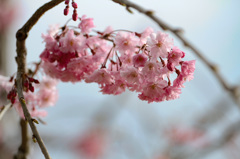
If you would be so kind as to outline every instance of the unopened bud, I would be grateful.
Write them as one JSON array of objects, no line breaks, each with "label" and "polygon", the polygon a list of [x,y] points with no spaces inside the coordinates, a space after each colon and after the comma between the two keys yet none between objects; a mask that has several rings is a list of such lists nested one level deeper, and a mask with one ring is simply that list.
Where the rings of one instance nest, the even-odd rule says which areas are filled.
[{"label": "unopened bud", "polygon": [[64,15],[67,16],[69,12],[69,7],[67,5],[66,8],[64,10]]},{"label": "unopened bud", "polygon": [[24,85],[24,87],[28,88],[29,85],[29,81],[27,80],[25,80]]},{"label": "unopened bud", "polygon": [[76,2],[72,2],[72,6],[74,9],[78,8],[78,6]]},{"label": "unopened bud", "polygon": [[12,98],[11,101],[12,104],[14,104],[16,100],[15,98]]},{"label": "unopened bud", "polygon": [[32,139],[34,143],[37,143],[37,140],[35,136],[33,135],[32,134]]},{"label": "unopened bud", "polygon": [[69,4],[69,0],[65,0],[65,4]]},{"label": "unopened bud", "polygon": [[38,124],[40,123],[35,119],[32,118],[31,120],[35,123]]},{"label": "unopened bud", "polygon": [[30,82],[34,82],[34,78],[30,77],[28,77],[28,78]]},{"label": "unopened bud", "polygon": [[77,20],[78,16],[78,15],[75,11],[72,16],[72,18],[75,22]]},{"label": "unopened bud", "polygon": [[29,90],[32,92],[34,92],[34,88],[30,82],[29,86]]},{"label": "unopened bud", "polygon": [[40,82],[36,79],[34,79],[34,83],[39,84]]}]

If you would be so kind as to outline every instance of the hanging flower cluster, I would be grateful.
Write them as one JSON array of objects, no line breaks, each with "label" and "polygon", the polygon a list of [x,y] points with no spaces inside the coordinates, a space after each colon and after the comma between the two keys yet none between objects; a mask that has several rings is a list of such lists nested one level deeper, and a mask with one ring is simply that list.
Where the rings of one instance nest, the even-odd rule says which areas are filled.
[{"label": "hanging flower cluster", "polygon": [[150,28],[145,29],[142,33],[138,33],[124,30],[112,30],[110,26],[104,32],[95,31],[91,31],[94,26],[92,18],[88,18],[84,15],[80,20],[78,27],[69,27],[65,26],[61,28],[50,29],[47,34],[42,36],[46,44],[45,49],[40,56],[43,62],[42,67],[47,75],[65,82],[78,82],[83,80],[88,83],[94,82],[98,83],[103,94],[111,94],[116,95],[124,92],[126,88],[139,93],[138,97],[149,102],[160,102],[166,100],[170,100],[178,98],[181,92],[184,82],[192,80],[195,68],[195,60],[189,61],[183,61],[185,53],[175,46],[172,39],[165,33],[161,32],[155,32]]},{"label": "hanging flower cluster", "polygon": [[[43,110],[43,108],[44,108],[55,105],[58,96],[58,92],[56,87],[57,83],[58,83],[56,79],[54,79],[44,76],[40,82],[37,80],[31,77],[25,76],[25,79],[23,85],[25,101],[26,101],[27,107],[32,117],[43,117],[47,115],[47,111]],[[13,105],[17,110],[21,117],[24,118],[24,115],[22,110],[21,105],[17,99],[16,101],[17,93],[16,87],[14,83],[13,78],[9,80],[9,78],[0,75],[0,89],[4,89],[7,92],[9,92],[7,96],[7,97],[11,102]]]}]

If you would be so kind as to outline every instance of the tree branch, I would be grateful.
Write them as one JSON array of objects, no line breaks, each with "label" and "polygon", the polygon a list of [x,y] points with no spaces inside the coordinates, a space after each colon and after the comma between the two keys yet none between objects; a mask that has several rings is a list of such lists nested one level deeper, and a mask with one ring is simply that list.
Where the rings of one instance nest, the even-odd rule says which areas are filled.
[{"label": "tree branch", "polygon": [[28,140],[29,142],[28,131],[28,127],[27,122],[23,119],[21,119],[20,122],[21,129],[22,141],[20,146],[16,155],[14,155],[14,159],[27,159],[27,156],[29,152],[29,144]]},{"label": "tree branch", "polygon": [[23,85],[23,76],[26,72],[26,58],[27,52],[25,44],[25,42],[28,36],[28,34],[31,29],[45,12],[59,4],[65,0],[53,0],[45,4],[36,11],[29,20],[25,23],[23,27],[17,31],[16,35],[17,41],[16,43],[17,47],[17,54],[16,61],[18,66],[16,82],[17,86],[17,90],[19,101],[21,104],[24,114],[25,118],[28,122],[30,126],[33,133],[33,135],[36,139],[40,147],[40,148],[46,159],[50,159],[50,157],[46,148],[38,132],[30,114],[27,108],[26,103],[24,99],[23,92],[22,83]]},{"label": "tree branch", "polygon": [[176,36],[178,37],[180,41],[182,41],[183,44],[194,52],[199,59],[201,59],[204,64],[211,70],[213,74],[225,90],[229,92],[232,98],[235,102],[237,104],[240,106],[239,99],[238,91],[238,87],[230,87],[221,75],[218,70],[216,65],[213,64],[204,57],[202,53],[195,48],[192,44],[183,37],[180,30],[179,29],[175,29],[171,27],[165,23],[156,16],[154,15],[153,11],[144,9],[144,8],[138,5],[127,0],[111,0],[114,2],[126,7],[126,8],[129,12],[129,8],[133,8],[141,13],[145,15],[151,19],[159,25],[159,27],[163,29],[163,30],[167,30],[171,32]]}]

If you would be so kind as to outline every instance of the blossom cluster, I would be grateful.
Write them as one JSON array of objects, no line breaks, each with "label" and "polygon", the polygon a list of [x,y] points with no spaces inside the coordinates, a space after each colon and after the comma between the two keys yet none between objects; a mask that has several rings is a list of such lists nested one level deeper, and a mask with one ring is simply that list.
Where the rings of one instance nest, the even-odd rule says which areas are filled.
[{"label": "blossom cluster", "polygon": [[172,39],[167,34],[160,31],[156,32],[151,28],[147,28],[141,33],[133,32],[125,30],[113,30],[110,26],[104,32],[92,31],[94,24],[92,18],[87,18],[84,14],[80,19],[79,27],[71,27],[65,26],[60,28],[56,27],[49,30],[47,34],[42,34],[45,44],[45,48],[40,57],[42,60],[42,67],[47,75],[65,82],[79,82],[83,80],[87,83],[98,83],[103,94],[111,94],[116,95],[121,93],[128,89],[139,93],[138,97],[149,102],[160,102],[166,100],[170,100],[178,98],[181,92],[184,82],[192,80],[195,68],[195,60],[189,61],[183,61],[185,53],[175,46]]},{"label": "blossom cluster", "polygon": [[[56,81],[58,80],[45,76],[44,76],[40,82],[30,77],[26,79],[23,85],[24,91],[24,95],[27,106],[28,109],[32,117],[43,117],[47,115],[47,111],[46,111],[42,108],[46,108],[46,107],[55,105],[56,101],[57,101],[58,93],[56,86],[58,82]],[[9,93],[7,98],[10,99],[13,105],[16,109],[20,115],[20,116],[24,118],[24,115],[22,110],[21,105],[18,100],[15,100],[16,95],[17,97],[16,88],[13,80],[9,80],[9,78],[0,75],[0,89],[2,89]]]}]

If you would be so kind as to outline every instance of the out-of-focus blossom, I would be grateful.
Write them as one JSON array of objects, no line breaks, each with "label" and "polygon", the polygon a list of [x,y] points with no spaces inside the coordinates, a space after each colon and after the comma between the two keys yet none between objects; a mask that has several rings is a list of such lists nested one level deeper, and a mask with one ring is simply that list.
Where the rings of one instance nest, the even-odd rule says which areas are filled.
[{"label": "out-of-focus blossom", "polygon": [[[56,102],[58,97],[58,93],[56,87],[57,83],[58,83],[56,79],[54,79],[47,77],[43,77],[42,81],[40,81],[40,83],[36,80],[32,78],[27,78],[29,79],[25,80],[29,82],[24,82],[24,86],[23,87],[25,91],[24,92],[25,101],[29,111],[32,117],[43,117],[47,115],[47,112],[42,108],[55,105]],[[14,85],[14,82],[8,80],[10,79],[8,78],[0,75],[0,88],[2,88],[7,92],[11,92],[7,94],[9,95],[7,96],[11,96],[10,100],[22,118],[24,115],[20,104],[18,100],[16,99],[17,97],[16,89]],[[35,81],[35,83],[31,83],[31,80]],[[32,88],[27,87],[31,84]],[[30,91],[27,90],[29,89]]]},{"label": "out-of-focus blossom", "polygon": [[80,18],[81,20],[81,21],[78,27],[80,28],[82,33],[88,34],[91,30],[91,29],[95,27],[93,22],[93,18],[85,18],[88,16],[84,15]]},{"label": "out-of-focus blossom", "polygon": [[179,144],[188,145],[200,148],[205,146],[208,145],[209,142],[206,135],[204,131],[195,128],[183,127],[172,127],[168,132],[168,134],[167,134],[171,142],[176,143],[174,144]]},{"label": "out-of-focus blossom", "polygon": [[11,6],[6,3],[5,3],[1,1],[0,2],[0,32],[2,32],[9,28],[9,27],[12,23],[16,15],[16,9],[18,9],[14,6]]},{"label": "out-of-focus blossom", "polygon": [[83,158],[93,159],[97,159],[101,158],[104,154],[106,150],[107,146],[107,137],[105,131],[97,128],[95,129],[91,129],[86,132],[77,139],[77,142],[74,149],[75,149],[77,153],[80,153],[78,154],[85,157]]}]

